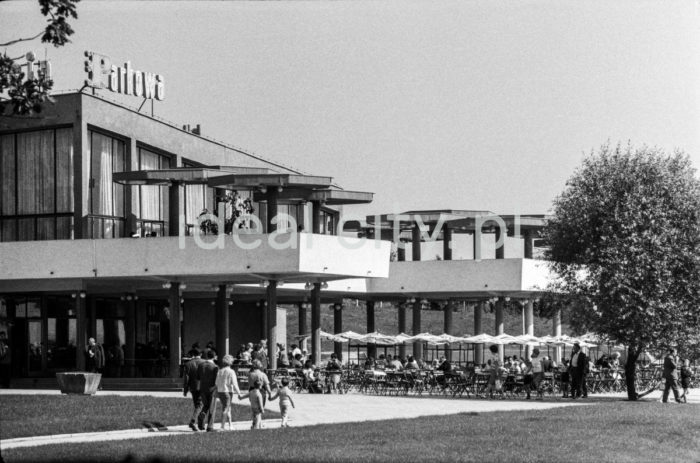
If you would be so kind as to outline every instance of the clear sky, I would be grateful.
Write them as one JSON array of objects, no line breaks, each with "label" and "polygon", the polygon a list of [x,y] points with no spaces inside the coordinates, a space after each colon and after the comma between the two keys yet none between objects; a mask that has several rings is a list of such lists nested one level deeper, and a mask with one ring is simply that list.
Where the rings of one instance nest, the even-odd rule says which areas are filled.
[{"label": "clear sky", "polygon": [[[501,213],[545,213],[584,154],[610,140],[685,150],[700,169],[700,24],[697,1],[526,1],[426,1],[118,2],[84,1],[79,3],[73,43],[61,49],[49,48],[57,90],[78,89],[83,83],[83,50],[109,54],[117,65],[129,59],[135,69],[163,74],[166,80],[166,101],[156,103],[155,114],[178,124],[202,124],[204,134],[309,173],[331,176],[346,189],[375,192],[374,204],[345,211],[357,214],[382,213],[413,209],[483,209]],[[44,20],[35,1],[0,2],[0,42],[37,34]],[[13,57],[32,49],[43,57],[45,48],[37,41],[8,48]],[[136,107],[142,100],[104,92],[106,96]]]}]

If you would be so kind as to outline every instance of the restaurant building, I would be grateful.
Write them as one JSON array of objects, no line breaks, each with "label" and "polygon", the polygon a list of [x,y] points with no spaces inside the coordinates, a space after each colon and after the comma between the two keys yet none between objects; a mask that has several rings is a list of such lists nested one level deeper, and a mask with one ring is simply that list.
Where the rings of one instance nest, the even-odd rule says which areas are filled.
[{"label": "restaurant building", "polygon": [[[47,106],[40,118],[0,117],[0,330],[8,333],[13,378],[52,377],[56,372],[86,368],[84,347],[92,336],[109,352],[122,351],[125,366],[104,373],[121,377],[177,376],[182,356],[196,340],[202,345],[211,340],[219,353],[234,353],[241,343],[266,339],[271,353],[278,342],[285,343],[285,311],[276,309],[281,302],[299,306],[299,335],[311,333],[311,353],[316,363],[321,359],[320,327],[322,302],[333,306],[334,332],[342,332],[343,298],[366,300],[367,332],[375,331],[375,304],[387,300],[399,305],[397,332],[406,332],[406,311],[411,310],[413,334],[421,332],[421,313],[432,300],[444,308],[446,333],[453,334],[452,307],[467,302],[474,312],[474,333],[482,332],[481,315],[485,303],[496,305],[496,333],[503,331],[503,306],[512,298],[522,301],[529,333],[532,329],[532,305],[549,281],[545,265],[534,258],[537,232],[545,224],[542,216],[497,216],[487,211],[411,211],[398,215],[372,216],[361,222],[342,222],[338,206],[371,202],[373,194],[342,189],[327,176],[310,175],[203,136],[201,128],[176,125],[85,91],[55,96],[56,104]],[[452,261],[453,235],[472,235],[471,257]],[[421,248],[442,241],[442,260],[422,261]],[[513,257],[505,258],[506,236],[517,249]],[[422,346],[416,342],[411,351],[420,358]],[[489,242],[490,255],[482,250],[483,242]],[[306,323],[308,310],[311,314],[310,329]]]}]

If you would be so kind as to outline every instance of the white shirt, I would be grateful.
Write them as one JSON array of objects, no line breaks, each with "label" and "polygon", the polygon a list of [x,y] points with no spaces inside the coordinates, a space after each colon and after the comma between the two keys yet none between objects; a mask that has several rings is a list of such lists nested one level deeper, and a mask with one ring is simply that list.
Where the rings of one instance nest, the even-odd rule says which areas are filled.
[{"label": "white shirt", "polygon": [[217,392],[240,393],[239,391],[236,373],[230,367],[226,366],[227,367],[220,368],[217,374],[216,382]]}]

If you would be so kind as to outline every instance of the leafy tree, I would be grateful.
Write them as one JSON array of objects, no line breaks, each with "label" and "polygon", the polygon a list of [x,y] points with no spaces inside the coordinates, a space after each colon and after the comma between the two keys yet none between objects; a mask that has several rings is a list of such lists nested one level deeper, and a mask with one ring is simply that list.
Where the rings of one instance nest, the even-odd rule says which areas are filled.
[{"label": "leafy tree", "polygon": [[[32,62],[34,58],[32,53],[12,58],[5,52],[0,55],[0,114],[4,114],[9,106],[11,114],[18,115],[29,115],[41,112],[42,106],[46,101],[52,101],[49,93],[53,86],[53,81],[43,72],[37,72],[31,78],[27,78],[27,73],[23,72],[22,66]],[[5,43],[0,43],[0,47],[6,47],[22,42],[34,40],[41,37],[41,43],[49,43],[57,47],[62,46],[71,41],[67,38],[75,32],[66,20],[71,17],[77,19],[76,4],[81,0],[39,0],[42,15],[48,18],[47,25],[44,30],[31,37],[15,39]]]},{"label": "leafy tree", "polygon": [[603,146],[598,154],[592,153],[568,181],[564,192],[554,201],[553,214],[544,231],[549,248],[546,254],[559,278],[556,291],[569,295],[571,325],[580,332],[592,331],[628,346],[626,369],[628,396],[631,401],[638,398],[635,388],[637,358],[646,350],[678,345],[681,351],[696,342],[700,323],[700,182],[687,156],[679,152],[669,155],[657,149],[625,147]]}]

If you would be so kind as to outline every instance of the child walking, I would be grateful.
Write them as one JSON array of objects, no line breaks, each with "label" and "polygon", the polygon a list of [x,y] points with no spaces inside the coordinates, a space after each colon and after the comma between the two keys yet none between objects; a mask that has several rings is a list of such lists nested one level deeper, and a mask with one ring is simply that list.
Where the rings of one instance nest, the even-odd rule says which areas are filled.
[{"label": "child walking", "polygon": [[261,392],[262,382],[259,380],[255,380],[253,386],[248,393],[241,396],[243,398],[248,397],[250,401],[252,417],[252,424],[251,429],[262,429],[262,416],[264,412],[264,406],[263,397]]},{"label": "child walking", "polygon": [[291,391],[288,386],[289,386],[289,379],[284,377],[281,381],[282,387],[277,389],[274,395],[270,397],[271,401],[279,398],[280,402],[279,404],[280,408],[280,412],[282,416],[282,422],[281,427],[288,427],[289,410],[289,406],[295,409],[295,405],[292,399],[291,395]]}]

